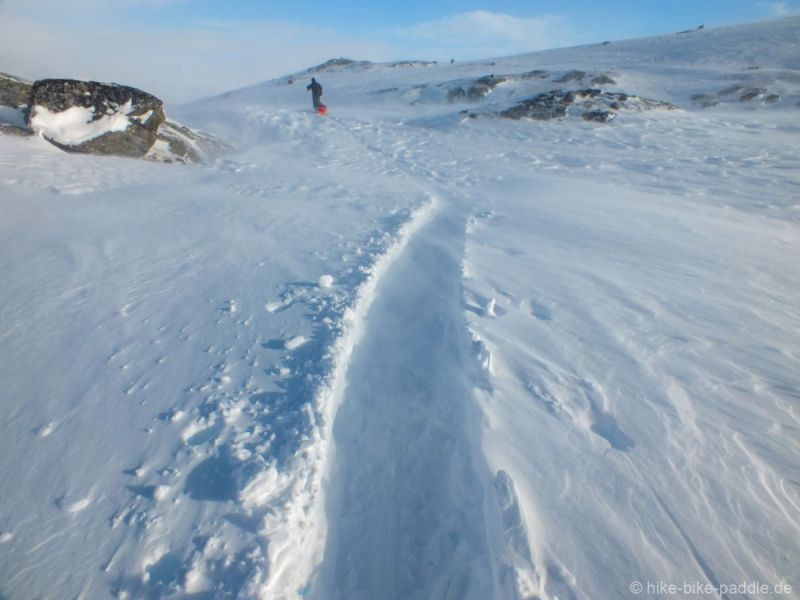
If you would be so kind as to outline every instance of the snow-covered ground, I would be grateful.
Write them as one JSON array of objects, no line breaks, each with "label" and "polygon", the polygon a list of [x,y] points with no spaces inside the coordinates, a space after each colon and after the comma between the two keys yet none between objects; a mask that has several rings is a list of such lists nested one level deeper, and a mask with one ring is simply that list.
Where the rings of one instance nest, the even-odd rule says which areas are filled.
[{"label": "snow-covered ground", "polygon": [[[800,598],[800,166],[800,19],[795,19],[452,65],[353,65],[318,72],[329,116],[313,115],[302,74],[201,101],[175,111],[181,121],[222,136],[237,149],[209,165],[192,167],[64,154],[41,139],[0,138],[0,476],[0,599],[69,598],[560,599],[632,598],[639,597]],[[541,91],[595,87],[676,105],[675,111],[642,102],[605,124],[583,121],[573,108],[562,121],[505,120],[493,115]],[[491,74],[505,78],[484,99],[447,101],[447,92]],[[615,83],[590,84],[603,74]]]}]

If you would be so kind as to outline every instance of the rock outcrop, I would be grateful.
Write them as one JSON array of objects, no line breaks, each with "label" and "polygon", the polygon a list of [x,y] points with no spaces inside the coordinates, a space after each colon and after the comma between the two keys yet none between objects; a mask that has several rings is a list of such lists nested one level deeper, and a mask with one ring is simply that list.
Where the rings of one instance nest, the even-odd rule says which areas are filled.
[{"label": "rock outcrop", "polygon": [[779,103],[787,90],[786,83],[796,83],[798,78],[786,73],[779,73],[772,78],[766,75],[759,78],[730,85],[715,94],[695,94],[690,96],[690,100],[704,108],[712,107],[724,103],[760,103],[766,105],[773,105]]},{"label": "rock outcrop", "polygon": [[163,105],[158,98],[135,88],[114,84],[107,84],[66,79],[50,79],[34,82],[29,99],[27,123],[35,131],[42,134],[46,139],[63,150],[72,152],[142,157],[151,149],[157,138],[159,128],[165,120]]},{"label": "rock outcrop", "polygon": [[308,69],[306,73],[318,73],[331,70],[337,70],[343,68],[350,68],[355,67],[368,68],[374,64],[369,61],[357,61],[346,58],[337,58],[326,61],[326,62]]},{"label": "rock outcrop", "polygon": [[160,162],[175,163],[198,163],[207,161],[229,150],[228,146],[209,134],[197,131],[175,122],[167,120],[159,128],[156,141],[144,158]]},{"label": "rock outcrop", "polygon": [[518,120],[524,118],[539,120],[564,119],[571,112],[587,121],[598,122],[606,122],[614,118],[617,110],[675,109],[676,107],[668,103],[644,98],[620,92],[610,92],[592,88],[576,90],[552,90],[521,101],[515,105],[498,113],[501,117]]},{"label": "rock outcrop", "polygon": [[477,101],[486,97],[500,84],[507,80],[503,77],[498,77],[492,74],[478,78],[472,83],[468,85],[466,89],[462,86],[449,89],[447,95],[447,101],[452,102],[466,100],[473,101]]},{"label": "rock outcrop", "polygon": [[566,116],[567,108],[575,102],[575,92],[569,91],[553,90],[522,101],[500,113],[501,117],[517,120],[524,118],[530,118],[536,120],[560,119]]},{"label": "rock outcrop", "polygon": [[0,72],[0,106],[5,106],[17,108],[26,106],[29,100],[32,84],[22,80]]}]

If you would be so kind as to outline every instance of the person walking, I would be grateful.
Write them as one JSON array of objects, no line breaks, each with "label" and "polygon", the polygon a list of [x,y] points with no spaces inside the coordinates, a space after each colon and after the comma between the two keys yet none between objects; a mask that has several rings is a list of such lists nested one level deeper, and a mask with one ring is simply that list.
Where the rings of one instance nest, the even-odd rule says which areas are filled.
[{"label": "person walking", "polygon": [[307,86],[307,90],[311,90],[312,96],[312,102],[315,109],[319,109],[321,105],[322,86],[312,76],[311,83]]}]

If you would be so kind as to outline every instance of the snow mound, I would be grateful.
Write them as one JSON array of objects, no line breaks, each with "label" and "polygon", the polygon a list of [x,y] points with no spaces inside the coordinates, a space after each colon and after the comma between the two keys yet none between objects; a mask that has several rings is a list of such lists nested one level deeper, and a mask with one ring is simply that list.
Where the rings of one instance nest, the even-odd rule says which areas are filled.
[{"label": "snow mound", "polygon": [[35,105],[31,111],[30,126],[35,132],[60,144],[67,146],[76,146],[111,132],[122,132],[127,130],[130,122],[128,116],[131,110],[131,103],[129,102],[110,115],[96,115],[94,109],[75,106],[60,112],[52,112],[43,106]]}]

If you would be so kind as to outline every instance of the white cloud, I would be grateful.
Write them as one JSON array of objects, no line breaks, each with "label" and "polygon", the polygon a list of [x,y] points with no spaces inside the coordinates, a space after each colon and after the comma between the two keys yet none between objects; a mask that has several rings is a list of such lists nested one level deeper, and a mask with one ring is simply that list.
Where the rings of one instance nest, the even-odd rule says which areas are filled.
[{"label": "white cloud", "polygon": [[[66,77],[115,82],[135,86],[156,95],[170,103],[187,101],[223,92],[294,72],[339,56],[377,61],[415,58],[439,60],[485,58],[577,43],[565,19],[557,16],[520,18],[498,13],[476,11],[361,38],[334,31],[277,21],[235,22],[185,22],[175,26],[154,28],[121,24],[119,8],[135,6],[154,7],[188,0],[0,0],[0,71],[31,79]],[[42,15],[32,16],[34,10]]]},{"label": "white cloud", "polygon": [[545,15],[529,18],[514,17],[510,15],[479,10],[465,13],[396,30],[393,37],[407,44],[425,48],[439,59],[450,57],[462,59],[479,58],[520,53],[576,43],[576,38],[565,18],[557,15]]},{"label": "white cloud", "polygon": [[761,5],[766,8],[770,15],[776,17],[784,17],[800,15],[800,6],[787,2],[762,2]]},{"label": "white cloud", "polygon": [[338,56],[380,60],[388,57],[386,48],[379,44],[347,39],[334,32],[309,28],[288,23],[266,21],[242,23],[200,23],[184,29],[165,31],[150,31],[57,25],[22,18],[4,17],[0,21],[0,71],[27,78],[66,77],[116,82],[141,88],[170,102],[183,102],[249,85],[293,72]]}]

